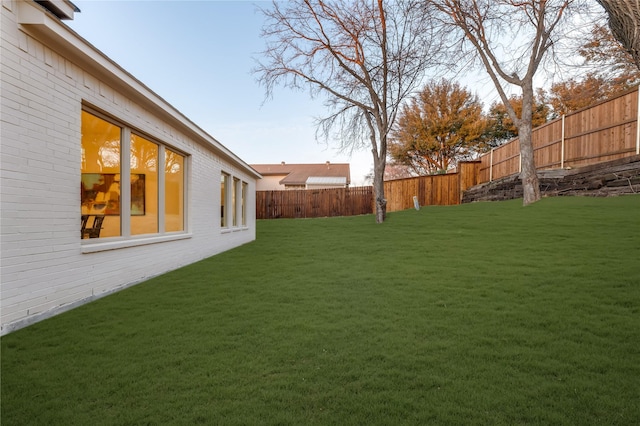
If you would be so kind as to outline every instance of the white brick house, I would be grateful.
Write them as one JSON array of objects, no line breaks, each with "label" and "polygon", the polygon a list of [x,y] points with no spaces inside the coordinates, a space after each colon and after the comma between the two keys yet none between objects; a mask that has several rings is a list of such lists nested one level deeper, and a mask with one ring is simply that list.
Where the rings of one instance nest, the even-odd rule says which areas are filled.
[{"label": "white brick house", "polygon": [[[255,240],[255,187],[260,174],[60,21],[72,18],[77,9],[67,0],[2,0],[1,13],[0,221],[1,254],[0,261],[1,335],[165,272]],[[96,217],[102,221],[94,233],[89,231]]]}]

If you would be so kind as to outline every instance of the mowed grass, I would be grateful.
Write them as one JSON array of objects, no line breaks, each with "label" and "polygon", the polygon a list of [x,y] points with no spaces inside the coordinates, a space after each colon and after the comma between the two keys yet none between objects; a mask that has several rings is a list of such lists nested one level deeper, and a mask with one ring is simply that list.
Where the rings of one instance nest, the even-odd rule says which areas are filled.
[{"label": "mowed grass", "polygon": [[634,425],[640,423],[640,195],[611,198],[549,198],[524,208],[520,200],[446,207],[430,207],[389,214],[386,224],[375,224],[373,216],[259,222],[257,241],[170,273],[1,338],[1,425],[207,425],[385,425],[464,424],[493,425]]}]

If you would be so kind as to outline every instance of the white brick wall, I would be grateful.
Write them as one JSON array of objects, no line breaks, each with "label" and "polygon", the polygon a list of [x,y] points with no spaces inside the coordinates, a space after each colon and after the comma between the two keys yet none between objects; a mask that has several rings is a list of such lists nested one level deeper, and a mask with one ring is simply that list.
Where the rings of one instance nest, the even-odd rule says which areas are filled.
[{"label": "white brick wall", "polygon": [[[235,161],[216,147],[217,142],[188,123],[180,127],[181,115],[165,104],[159,106],[154,115],[135,90],[127,91],[113,87],[81,65],[73,63],[47,45],[46,37],[19,24],[19,1],[3,1],[0,30],[2,37],[1,49],[0,188],[0,299],[1,335],[151,277],[254,240],[255,234],[255,197],[256,175],[240,160]],[[81,111],[83,102],[90,104],[128,125],[139,129],[156,139],[189,155],[186,208],[190,226],[184,238],[162,242],[140,239],[125,247],[88,253],[84,250],[79,236],[80,208]],[[220,174],[223,170],[249,183],[247,227],[229,232],[220,229]],[[166,111],[174,116],[168,123]]]}]

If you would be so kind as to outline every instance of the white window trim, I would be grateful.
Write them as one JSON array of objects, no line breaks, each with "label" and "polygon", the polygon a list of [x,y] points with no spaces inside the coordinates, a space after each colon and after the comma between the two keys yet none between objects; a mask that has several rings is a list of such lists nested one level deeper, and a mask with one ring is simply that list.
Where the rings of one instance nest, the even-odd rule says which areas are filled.
[{"label": "white window trim", "polygon": [[82,244],[81,249],[81,253],[91,253],[124,248],[141,246],[146,245],[186,239],[190,239],[194,236],[190,233],[170,233],[172,234],[156,235],[148,237],[129,239],[124,240],[119,237],[96,239],[96,242]]},{"label": "white window trim", "polygon": [[[248,199],[245,199],[243,206],[243,185],[247,185],[247,194],[244,195],[248,197],[248,183],[237,176],[222,170],[220,176],[226,176],[225,184],[224,213],[226,219],[224,227],[221,223],[220,229],[222,234],[240,231],[245,231],[250,229],[247,223],[243,223],[243,213],[245,218],[247,213],[247,205]],[[234,201],[234,192],[235,194],[235,204]]]},{"label": "white window trim", "polygon": [[247,207],[248,201],[248,190],[249,186],[247,182],[241,180],[241,210],[240,215],[241,213],[240,223],[239,221],[241,227],[246,228],[248,220],[247,215],[248,211]]},{"label": "white window trim", "polygon": [[[225,177],[223,182],[221,178],[221,182],[224,186],[224,200],[221,193],[221,198],[222,208],[217,209],[221,212],[221,216],[219,221],[220,227],[222,231],[229,230],[231,229],[229,217],[230,215],[230,181],[232,177],[230,174],[224,171],[221,171],[220,177]],[[222,192],[222,186],[221,189]]]},{"label": "white window trim", "polygon": [[[131,209],[130,202],[120,202],[120,236],[89,239],[80,239],[82,253],[88,253],[130,247],[191,238],[193,234],[188,231],[188,181],[189,155],[137,130],[128,124],[94,109],[84,104],[82,110],[98,118],[113,124],[121,129],[120,154],[120,200],[131,200],[130,171],[131,173],[130,161],[131,135],[135,134],[148,140],[158,145],[158,185],[157,192],[158,204],[157,208],[158,222],[158,233],[131,235]],[[183,230],[166,233],[165,228],[165,180],[164,165],[166,158],[166,148],[184,157],[183,166]]]}]

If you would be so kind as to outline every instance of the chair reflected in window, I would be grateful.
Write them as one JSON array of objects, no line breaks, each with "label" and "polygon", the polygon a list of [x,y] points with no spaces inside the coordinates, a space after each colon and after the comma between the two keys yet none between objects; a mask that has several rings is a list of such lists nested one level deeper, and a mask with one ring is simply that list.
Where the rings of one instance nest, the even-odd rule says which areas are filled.
[{"label": "chair reflected in window", "polygon": [[[102,224],[104,220],[104,215],[84,214],[81,217],[81,239],[90,238],[100,238],[100,232],[102,228]],[[91,226],[88,225],[92,218]]]}]

